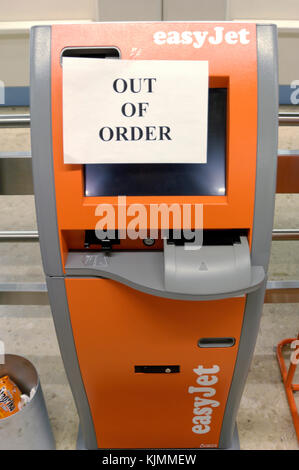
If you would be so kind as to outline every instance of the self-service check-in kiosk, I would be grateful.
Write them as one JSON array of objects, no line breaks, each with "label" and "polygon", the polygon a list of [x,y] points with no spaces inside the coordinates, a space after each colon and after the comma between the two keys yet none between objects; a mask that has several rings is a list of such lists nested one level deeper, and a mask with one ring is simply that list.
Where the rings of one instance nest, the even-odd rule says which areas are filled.
[{"label": "self-service check-in kiosk", "polygon": [[[148,23],[107,23],[34,27],[31,34],[31,123],[34,184],[41,251],[53,316],[62,356],[78,411],[83,442],[87,448],[228,448],[232,446],[237,412],[256,341],[264,295],[271,240],[276,174],[278,97],[276,26],[241,23]],[[194,240],[184,236],[184,216],[177,225],[172,217],[166,238],[162,218],[151,228],[151,217],[146,218],[143,238],[130,239],[126,231],[134,211],[124,220],[118,215],[130,206],[148,209],[155,204],[191,206],[191,230],[195,227],[195,205],[202,205],[203,230],[195,232]],[[95,229],[99,218],[98,207],[113,208],[116,223],[101,238]],[[141,100],[137,95],[142,85],[145,89]],[[198,250],[196,233],[203,236]],[[151,237],[150,228],[156,229],[157,237]],[[142,74],[135,66],[145,67]]]}]

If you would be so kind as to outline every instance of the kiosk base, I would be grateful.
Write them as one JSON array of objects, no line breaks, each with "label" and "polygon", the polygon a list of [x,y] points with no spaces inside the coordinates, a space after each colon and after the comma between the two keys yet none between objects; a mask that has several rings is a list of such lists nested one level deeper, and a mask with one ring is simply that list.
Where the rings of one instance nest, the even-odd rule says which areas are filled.
[{"label": "kiosk base", "polygon": [[[237,423],[234,430],[232,442],[230,447],[222,450],[240,450],[240,444],[237,426]],[[87,450],[84,444],[83,438],[80,425],[79,426],[77,441],[77,450]],[[210,450],[219,450],[217,449],[208,449]],[[206,450],[208,450],[207,449],[203,449]]]},{"label": "kiosk base", "polygon": [[84,444],[83,438],[80,425],[79,426],[77,440],[77,445],[76,449],[79,450],[87,450]]},{"label": "kiosk base", "polygon": [[233,436],[232,442],[230,447],[225,450],[240,450],[240,444],[237,425],[236,423],[234,431]]}]

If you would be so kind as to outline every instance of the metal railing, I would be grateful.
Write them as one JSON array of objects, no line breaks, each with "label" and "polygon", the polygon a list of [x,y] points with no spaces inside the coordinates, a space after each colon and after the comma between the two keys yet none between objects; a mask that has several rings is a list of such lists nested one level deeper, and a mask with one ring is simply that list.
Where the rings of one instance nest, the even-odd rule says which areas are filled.
[{"label": "metal railing", "polygon": [[[0,128],[11,128],[26,127],[30,127],[30,114],[2,114],[0,117]],[[299,113],[293,112],[279,112],[278,116],[279,126],[299,126]]]},{"label": "metal railing", "polygon": [[[34,303],[43,304],[47,303],[47,288],[45,283],[23,282],[14,282],[8,283],[0,282],[0,304],[30,304]],[[279,150],[278,155],[277,193],[299,193],[299,151]],[[265,301],[269,303],[299,302],[299,280],[272,280],[267,282],[267,287]],[[0,242],[8,241],[19,242],[29,241],[34,242],[39,240],[38,230],[25,231],[23,230],[12,230],[10,231],[0,231]],[[30,127],[30,114],[0,114],[0,128],[26,128]],[[299,229],[291,228],[284,229],[273,229],[272,236],[273,241],[288,241],[299,240]],[[279,112],[278,118],[279,126],[299,126],[299,113],[293,112]],[[0,159],[31,159],[30,152],[0,152]]]},{"label": "metal railing", "polygon": [[279,126],[298,126],[299,124],[299,113],[293,112],[279,112],[278,118],[279,122]]},{"label": "metal railing", "polygon": [[30,114],[4,114],[0,115],[0,128],[19,128],[19,127],[23,128],[30,127]]},{"label": "metal railing", "polygon": [[39,235],[37,230],[26,231],[24,230],[17,230],[19,231],[13,230],[15,231],[0,231],[0,240],[5,241],[24,241],[22,240],[38,241],[39,239]]}]

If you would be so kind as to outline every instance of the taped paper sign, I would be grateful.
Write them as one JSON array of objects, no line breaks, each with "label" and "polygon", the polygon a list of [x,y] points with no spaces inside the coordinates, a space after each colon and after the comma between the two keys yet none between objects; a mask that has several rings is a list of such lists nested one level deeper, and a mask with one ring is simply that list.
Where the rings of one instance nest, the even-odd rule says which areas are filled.
[{"label": "taped paper sign", "polygon": [[73,164],[96,163],[206,163],[207,155],[208,72],[208,61],[121,60],[65,57],[63,61],[63,134],[64,162]]}]

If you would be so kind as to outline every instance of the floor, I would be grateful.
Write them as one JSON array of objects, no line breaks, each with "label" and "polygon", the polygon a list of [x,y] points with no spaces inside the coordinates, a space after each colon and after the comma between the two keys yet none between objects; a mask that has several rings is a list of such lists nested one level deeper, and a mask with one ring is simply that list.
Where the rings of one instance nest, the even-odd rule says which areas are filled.
[{"label": "floor", "polygon": [[[269,304],[264,306],[262,321],[253,360],[238,415],[238,424],[241,449],[298,449],[298,446],[282,384],[274,350],[275,345],[284,338],[296,335],[299,328],[299,304]],[[0,305],[0,339],[5,342],[7,352],[23,355],[32,361],[39,372],[49,414],[53,428],[58,449],[74,449],[76,444],[78,418],[61,359],[49,306]],[[43,282],[43,273],[38,243],[10,243],[0,242],[0,281],[32,281]],[[33,196],[0,196],[0,230],[25,229],[36,229],[36,222]],[[299,255],[298,242],[273,242],[270,267],[270,279],[299,279]],[[275,228],[299,228],[299,195],[276,195]],[[30,137],[28,129],[0,129],[0,152],[30,150]],[[299,149],[299,127],[282,127],[279,133],[279,149]],[[2,113],[18,113],[29,112],[26,108],[8,109],[0,108]],[[292,106],[291,111],[299,110]]]}]

